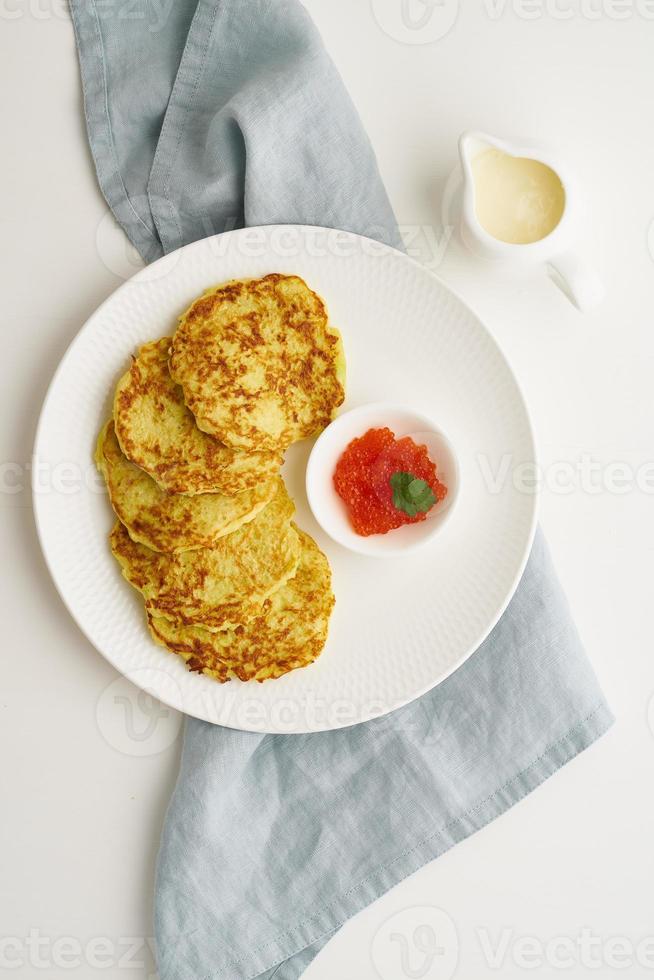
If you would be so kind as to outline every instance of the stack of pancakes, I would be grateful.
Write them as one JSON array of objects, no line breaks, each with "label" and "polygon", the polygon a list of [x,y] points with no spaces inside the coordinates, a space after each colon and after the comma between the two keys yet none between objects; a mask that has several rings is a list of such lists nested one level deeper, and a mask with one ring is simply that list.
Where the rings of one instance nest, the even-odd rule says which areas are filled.
[{"label": "stack of pancakes", "polygon": [[293,524],[294,507],[279,473],[285,450],[293,442],[314,434],[326,426],[344,397],[344,357],[339,333],[331,327],[322,301],[299,277],[274,274],[261,279],[232,281],[203,293],[180,319],[175,335],[142,346],[116,388],[112,418],[102,427],[95,460],[105,479],[117,521],[110,535],[111,548],[127,581],[143,595],[150,632],[156,641],[184,658],[189,668],[224,682],[230,678],[266,680],[313,662],[323,649],[334,599],[328,562],[311,537]]}]

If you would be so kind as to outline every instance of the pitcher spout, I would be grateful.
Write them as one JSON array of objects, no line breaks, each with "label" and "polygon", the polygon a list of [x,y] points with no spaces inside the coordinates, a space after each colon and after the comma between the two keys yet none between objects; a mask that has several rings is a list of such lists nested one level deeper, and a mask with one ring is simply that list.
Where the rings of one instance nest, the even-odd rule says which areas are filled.
[{"label": "pitcher spout", "polygon": [[476,157],[489,150],[493,149],[514,157],[522,155],[524,151],[511,145],[504,140],[479,131],[469,130],[461,134],[458,143],[459,156],[465,184],[473,182],[472,164]]}]

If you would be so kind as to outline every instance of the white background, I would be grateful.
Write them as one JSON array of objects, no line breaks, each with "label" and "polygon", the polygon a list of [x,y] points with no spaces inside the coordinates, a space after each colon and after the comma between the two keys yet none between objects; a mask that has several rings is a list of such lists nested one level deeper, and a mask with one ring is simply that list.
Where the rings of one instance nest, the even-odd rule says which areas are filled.
[{"label": "white background", "polygon": [[[461,292],[492,329],[518,372],[533,413],[548,485],[543,492],[541,518],[582,636],[619,722],[609,734],[509,813],[395,889],[344,927],[308,970],[310,980],[387,978],[584,977],[644,977],[654,970],[654,940],[631,950],[652,935],[654,737],[647,717],[654,686],[652,572],[654,494],[635,480],[640,467],[654,459],[652,388],[654,369],[654,266],[647,239],[654,212],[654,10],[627,0],[545,1],[464,0],[450,31],[429,43],[408,43],[399,18],[400,0],[307,0],[370,133],[399,222],[418,227],[418,254]],[[179,719],[172,712],[156,713],[90,648],[64,610],[43,566],[34,532],[27,469],[36,420],[48,380],[68,343],[94,308],[140,264],[111,220],[98,190],[85,137],[72,27],[55,0],[5,0],[0,4],[2,245],[2,465],[3,663],[0,702],[2,761],[0,920],[4,966],[16,977],[146,978],[154,969],[137,937],[150,937],[152,879],[158,836],[178,765]],[[581,317],[541,272],[518,275],[474,262],[453,245],[438,257],[440,192],[455,161],[457,135],[471,126],[510,138],[535,137],[559,149],[578,173],[588,204],[583,244],[605,279],[608,298],[599,310]],[[560,463],[577,463],[591,458],[599,493]],[[412,42],[428,41],[434,18],[407,34]],[[617,493],[615,462],[628,464],[626,488]],[[435,927],[443,953],[431,956],[428,930]],[[139,742],[125,728],[131,710],[136,731],[153,733]],[[455,0],[445,0],[433,17],[455,12]]]}]

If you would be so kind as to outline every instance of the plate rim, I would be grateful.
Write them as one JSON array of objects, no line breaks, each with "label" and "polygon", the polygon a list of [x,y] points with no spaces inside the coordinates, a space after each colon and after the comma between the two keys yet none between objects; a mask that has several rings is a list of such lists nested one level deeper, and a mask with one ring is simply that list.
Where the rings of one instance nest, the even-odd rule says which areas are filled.
[{"label": "plate rim", "polygon": [[[324,226],[277,222],[270,225],[251,225],[196,240],[166,254],[134,273],[107,296],[86,319],[68,344],[55,369],[46,390],[38,418],[33,442],[32,464],[37,457],[43,429],[46,423],[50,401],[69,358],[91,324],[119,294],[141,278],[147,279],[157,267],[170,262],[172,256],[191,256],[193,252],[211,247],[212,242],[236,239],[252,232],[262,231],[268,236],[279,230],[293,230],[300,235],[307,232],[345,234],[353,240],[367,243],[380,253],[387,253],[416,268],[420,274],[430,277],[447,293],[454,297],[477,322],[503,362],[521,401],[532,450],[533,464],[538,469],[539,450],[531,412],[523,388],[511,361],[493,333],[475,309],[461,294],[434,271],[399,249],[359,233]],[[468,649],[435,681],[390,708],[363,712],[356,720],[336,725],[326,725],[290,730],[256,727],[245,727],[225,721],[214,721],[178,705],[155,690],[138,683],[107,653],[98,647],[79,620],[64,594],[46,546],[38,496],[33,481],[31,488],[32,508],[39,545],[47,568],[58,595],[68,613],[86,640],[117,672],[136,687],[155,697],[163,704],[185,715],[225,728],[262,734],[300,735],[343,730],[393,713],[412,703],[438,687],[451,676],[482,646],[504,614],[521,580],[531,553],[537,527],[541,493],[538,486],[530,496],[532,501],[529,529],[520,562],[504,600],[484,635],[472,648]]]}]

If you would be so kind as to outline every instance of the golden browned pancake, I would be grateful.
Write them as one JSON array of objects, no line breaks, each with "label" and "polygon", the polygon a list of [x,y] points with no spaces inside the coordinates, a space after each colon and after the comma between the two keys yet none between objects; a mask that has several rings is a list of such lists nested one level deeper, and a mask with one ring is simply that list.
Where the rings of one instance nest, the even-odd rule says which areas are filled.
[{"label": "golden browned pancake", "polygon": [[327,560],[311,537],[299,530],[302,551],[296,575],[288,581],[267,601],[261,614],[236,630],[212,632],[196,627],[178,627],[163,618],[148,616],[149,627],[155,640],[184,658],[190,670],[206,674],[223,683],[233,676],[245,681],[253,679],[261,681],[278,677],[292,670],[306,666],[316,660],[325,645],[334,598],[331,588],[331,573]]},{"label": "golden browned pancake", "polygon": [[169,337],[141,346],[130,368],[118,383],[114,403],[114,419],[116,436],[125,456],[151,476],[161,488],[170,492],[191,495],[209,492],[218,492],[230,495],[252,488],[276,475],[282,462],[281,452],[251,453],[236,452],[200,430],[184,401],[182,390],[172,379],[168,370]]},{"label": "golden browned pancake", "polygon": [[106,481],[113,509],[127,529],[133,540],[159,552],[180,552],[210,546],[219,538],[231,533],[256,516],[277,492],[278,482],[275,477],[235,496],[213,493],[191,496],[173,494],[164,490],[142,469],[129,461],[122,452],[115,434],[113,421],[109,420],[100,434],[96,455],[96,462]]},{"label": "golden browned pancake", "polygon": [[230,446],[243,451],[282,451],[290,444],[318,432],[328,424],[344,398],[344,357],[340,333],[329,325],[324,303],[300,277],[271,274],[261,279],[232,281],[203,293],[182,317],[171,344],[170,369],[173,378],[183,389],[185,402],[194,414],[199,428]]},{"label": "golden browned pancake", "polygon": [[198,625],[209,630],[221,630],[242,624],[260,613],[263,602],[295,574],[300,556],[299,537],[290,522],[295,509],[280,478],[277,492],[270,503],[251,521],[207,548],[175,554],[158,553],[132,540],[120,521],[110,534],[111,546],[126,579],[143,594],[147,610],[151,615],[165,618],[178,625]]}]

